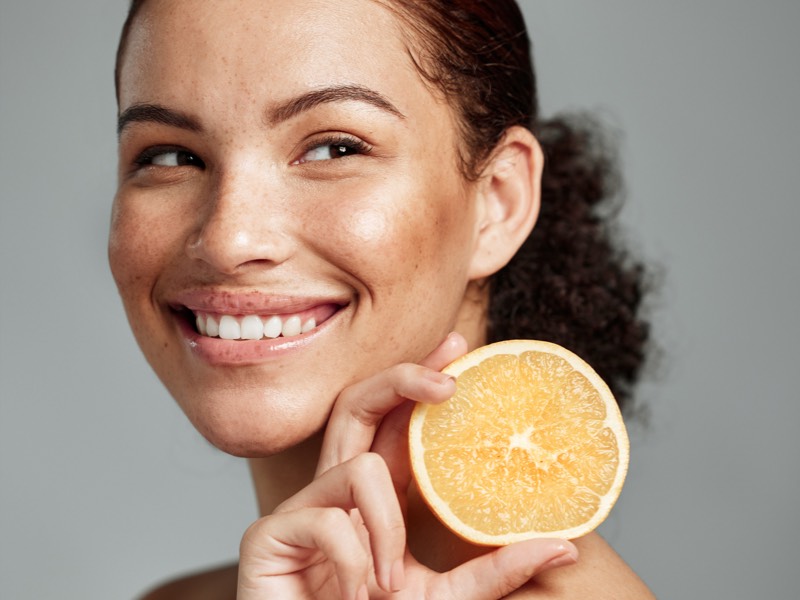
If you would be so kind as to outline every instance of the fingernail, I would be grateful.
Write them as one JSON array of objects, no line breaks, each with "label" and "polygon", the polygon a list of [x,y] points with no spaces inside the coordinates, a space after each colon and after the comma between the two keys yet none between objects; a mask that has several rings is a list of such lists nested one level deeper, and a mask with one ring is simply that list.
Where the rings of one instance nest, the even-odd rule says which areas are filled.
[{"label": "fingernail", "polygon": [[391,584],[391,591],[396,592],[402,590],[405,586],[404,564],[402,560],[397,560],[393,565],[391,571],[390,586]]},{"label": "fingernail", "polygon": [[439,385],[446,385],[451,382],[455,383],[456,379],[451,375],[431,370],[427,370],[425,373],[425,377],[430,381]]},{"label": "fingernail", "polygon": [[466,339],[460,334],[456,332],[451,332],[447,337],[445,343],[448,346],[452,349],[459,349],[460,354],[468,351]]},{"label": "fingernail", "polygon": [[360,587],[356,596],[356,600],[369,600],[369,595],[367,586],[365,584]]},{"label": "fingernail", "polygon": [[568,549],[562,554],[553,558],[542,566],[541,570],[551,569],[559,567],[571,565],[576,563],[578,558],[577,550],[573,547]]}]

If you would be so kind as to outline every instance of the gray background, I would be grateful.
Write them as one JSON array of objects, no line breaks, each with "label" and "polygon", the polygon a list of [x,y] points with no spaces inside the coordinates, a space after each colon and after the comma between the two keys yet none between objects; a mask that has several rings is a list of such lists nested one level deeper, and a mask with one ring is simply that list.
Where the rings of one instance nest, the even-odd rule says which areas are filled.
[{"label": "gray background", "polygon": [[[665,358],[640,391],[650,411],[649,425],[632,424],[633,457],[627,486],[603,533],[662,598],[796,598],[800,520],[798,344],[800,336],[797,225],[800,221],[800,120],[796,112],[800,102],[800,3],[795,0],[671,2],[530,0],[524,6],[532,29],[545,113],[581,107],[598,111],[619,130],[630,199],[622,217],[632,244],[664,270],[661,290],[652,307]],[[165,575],[234,558],[240,535],[256,514],[245,464],[209,448],[190,427],[146,367],[128,331],[105,260],[105,239],[115,171],[113,52],[125,9],[124,0],[2,0],[0,13],[0,597],[5,600],[58,598],[93,599],[129,598]]]}]

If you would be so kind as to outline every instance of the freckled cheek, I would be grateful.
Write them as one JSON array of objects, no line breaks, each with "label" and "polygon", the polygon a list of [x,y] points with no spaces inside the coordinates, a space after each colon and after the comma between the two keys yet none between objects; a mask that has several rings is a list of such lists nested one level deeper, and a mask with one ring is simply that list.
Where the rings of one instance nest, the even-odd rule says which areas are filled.
[{"label": "freckled cheek", "polygon": [[331,240],[331,249],[345,263],[345,267],[364,280],[368,285],[408,283],[408,278],[432,272],[436,272],[438,278],[445,275],[442,271],[444,257],[459,262],[452,245],[461,245],[463,235],[457,230],[463,223],[451,204],[405,198],[402,202],[394,198],[383,202],[374,201],[358,207],[351,206],[346,210],[331,213],[327,219],[328,229],[319,232],[320,238]]},{"label": "freckled cheek", "polygon": [[143,293],[148,294],[174,244],[174,229],[170,231],[170,219],[160,219],[141,211],[135,210],[126,203],[117,201],[113,210],[108,249],[110,267],[120,292],[126,303],[131,299]]},{"label": "freckled cheek", "polygon": [[338,226],[334,228],[337,234],[334,240],[336,253],[358,273],[365,276],[374,275],[380,278],[389,277],[393,271],[397,272],[400,266],[397,261],[406,261],[420,251],[417,246],[418,236],[415,230],[416,222],[406,211],[400,210],[388,203],[382,206],[373,201],[372,206],[345,211],[338,218]]}]

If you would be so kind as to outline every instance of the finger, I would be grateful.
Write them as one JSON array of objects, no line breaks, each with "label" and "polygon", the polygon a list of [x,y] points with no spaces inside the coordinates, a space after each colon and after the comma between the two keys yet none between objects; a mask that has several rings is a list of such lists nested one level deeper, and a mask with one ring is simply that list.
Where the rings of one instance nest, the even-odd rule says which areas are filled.
[{"label": "finger", "polygon": [[405,524],[399,502],[386,464],[381,457],[374,453],[364,453],[327,471],[301,491],[278,507],[275,512],[279,513],[310,507],[336,506],[346,510],[358,508],[368,533],[378,583],[385,591],[394,591],[393,579],[399,581],[402,576],[402,567],[406,538]]},{"label": "finger", "polygon": [[442,374],[438,371],[466,349],[464,338],[458,334],[450,334],[440,345],[419,364],[404,363],[390,368],[345,389],[339,396],[330,417],[326,430],[317,470],[317,474],[323,473],[335,464],[340,464],[362,452],[369,451],[378,425],[386,414],[407,399],[423,402],[443,402],[455,392],[455,383],[452,377]]},{"label": "finger", "polygon": [[504,597],[522,586],[536,575],[550,569],[575,563],[577,559],[578,553],[574,545],[566,540],[554,539],[536,539],[521,542],[500,548],[490,553],[471,560],[436,579],[435,583],[436,589],[432,597],[465,600],[496,600]]},{"label": "finger", "polygon": [[342,463],[356,455],[370,450],[378,426],[386,414],[406,400],[435,403],[448,399],[455,392],[455,384],[452,378],[420,365],[406,363],[394,366],[348,388],[341,393],[328,422],[322,447],[317,472],[322,473],[336,464]]},{"label": "finger", "polygon": [[458,358],[467,352],[468,346],[464,337],[460,334],[452,331],[439,346],[435,349],[424,359],[419,363],[422,365],[434,370],[439,371]]},{"label": "finger", "polygon": [[237,596],[240,600],[263,598],[266,593],[272,598],[277,594],[285,595],[287,583],[281,577],[304,569],[317,560],[312,553],[297,552],[301,549],[309,551],[319,550],[334,567],[342,598],[355,599],[362,588],[367,585],[369,570],[369,555],[361,544],[354,526],[346,512],[339,508],[323,508],[311,507],[258,519],[245,533],[240,546],[239,589]]},{"label": "finger", "polygon": [[[412,475],[408,458],[408,429],[410,417],[414,405],[410,402],[406,402],[394,409],[383,419],[373,441],[372,450],[382,456],[387,464],[396,490],[402,499],[410,483]],[[467,351],[467,342],[460,334],[451,333],[442,344],[420,363],[434,370],[440,370]]]},{"label": "finger", "polygon": [[390,412],[384,419],[376,433],[372,447],[372,451],[380,455],[384,460],[388,468],[394,487],[401,501],[401,508],[406,509],[403,505],[407,490],[412,478],[408,446],[408,430],[411,413],[415,404],[411,402],[405,402]]}]

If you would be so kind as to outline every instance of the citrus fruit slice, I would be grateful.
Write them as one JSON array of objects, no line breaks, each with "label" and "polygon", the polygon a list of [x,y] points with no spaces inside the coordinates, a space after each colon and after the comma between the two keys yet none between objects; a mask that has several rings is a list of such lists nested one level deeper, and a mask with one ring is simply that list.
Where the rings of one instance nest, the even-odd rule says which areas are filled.
[{"label": "citrus fruit slice", "polygon": [[457,378],[457,391],[451,399],[440,405],[417,404],[412,414],[409,435],[411,465],[420,493],[438,518],[456,534],[476,544],[498,546],[533,537],[577,538],[591,531],[605,519],[619,495],[628,467],[629,443],[619,408],[607,385],[584,360],[559,345],[541,341],[517,340],[494,343],[474,350],[442,370]]}]

